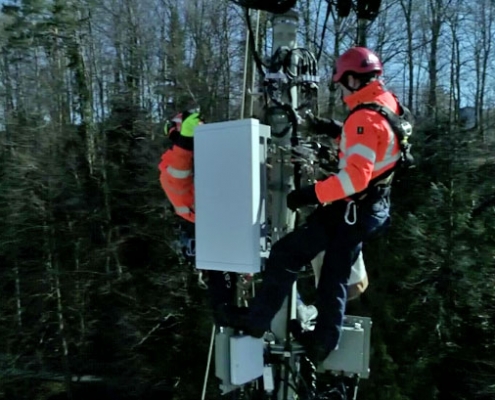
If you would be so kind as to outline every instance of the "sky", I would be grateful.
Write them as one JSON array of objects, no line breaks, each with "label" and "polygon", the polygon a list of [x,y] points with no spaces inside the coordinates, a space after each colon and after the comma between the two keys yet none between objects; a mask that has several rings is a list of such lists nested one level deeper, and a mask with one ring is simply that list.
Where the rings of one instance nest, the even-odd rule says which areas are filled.
[{"label": "sky", "polygon": [[[474,96],[476,79],[473,67],[473,48],[477,33],[473,31],[472,22],[463,25],[459,36],[463,52],[461,61],[463,65],[461,87],[461,106],[474,106]],[[407,88],[407,70],[403,55],[399,55],[386,62],[384,77],[388,85],[396,91],[399,96],[405,97],[404,88]],[[439,64],[444,66],[439,72],[439,85],[449,91],[449,62],[446,57],[450,52],[449,45],[449,34],[448,29],[444,29],[441,39]],[[403,27],[397,18],[398,23],[394,23],[390,19],[397,16],[390,12],[387,23],[387,30],[390,34],[388,52],[397,51],[392,40],[403,37]],[[416,74],[420,73],[422,85],[427,85],[427,62],[424,54],[422,62],[417,56],[414,69]],[[495,82],[489,80],[486,88],[487,106],[493,106],[495,102]],[[325,39],[326,49],[331,53],[334,37],[332,30],[332,18],[330,18]],[[381,29],[378,18],[371,27],[372,34],[369,40],[370,45],[373,46],[373,38],[380,34]],[[330,69],[331,65],[323,65],[323,61],[329,63],[329,61],[322,59],[319,69],[323,72]],[[319,18],[320,27],[323,22],[324,14],[326,10],[324,5]],[[421,32],[419,28],[415,32],[417,42],[421,37]],[[355,34],[355,26],[351,25],[349,31],[351,35]],[[12,3],[12,0],[0,0],[0,4]],[[495,67],[493,55],[490,59],[490,66]],[[110,42],[107,48],[111,49],[112,44]],[[385,5],[391,1],[383,0]],[[400,14],[400,9],[393,12]],[[349,18],[349,23],[355,24]],[[350,37],[346,40],[350,44]],[[316,11],[313,16],[316,20]]]}]

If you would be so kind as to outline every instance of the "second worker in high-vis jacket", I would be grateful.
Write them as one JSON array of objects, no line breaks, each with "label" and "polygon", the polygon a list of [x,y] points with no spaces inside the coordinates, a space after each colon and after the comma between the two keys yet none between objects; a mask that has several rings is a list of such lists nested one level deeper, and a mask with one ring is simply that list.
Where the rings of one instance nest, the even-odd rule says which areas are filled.
[{"label": "second worker in high-vis jacket", "polygon": [[[160,172],[160,184],[178,217],[182,233],[186,238],[188,243],[195,243],[195,216],[194,181],[194,133],[197,126],[203,123],[199,113],[192,110],[177,114],[165,127],[165,133],[173,145],[163,153],[158,168]],[[213,312],[213,316],[216,323],[221,323],[217,310],[220,305],[234,303],[236,299],[236,285],[237,277],[235,273],[218,271],[207,271],[207,285],[210,296],[210,301]],[[183,251],[184,255],[190,262],[194,264],[195,252],[194,246],[189,245]]]}]

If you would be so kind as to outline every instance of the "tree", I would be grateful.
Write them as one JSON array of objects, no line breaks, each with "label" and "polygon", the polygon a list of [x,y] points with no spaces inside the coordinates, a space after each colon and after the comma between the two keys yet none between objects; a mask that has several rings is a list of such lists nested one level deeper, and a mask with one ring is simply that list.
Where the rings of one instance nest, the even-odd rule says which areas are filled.
[{"label": "tree", "polygon": [[495,33],[494,29],[493,20],[495,16],[495,4],[491,1],[484,1],[475,8],[470,7],[468,12],[472,15],[472,22],[474,30],[474,62],[476,78],[475,105],[477,120],[477,125],[483,139],[485,140],[485,99],[487,80],[488,63],[492,53],[492,44]]},{"label": "tree", "polygon": [[[159,389],[166,395],[186,400],[200,395],[211,325],[206,295],[197,285],[194,270],[183,264],[173,249],[176,232],[175,220],[158,182],[157,164],[168,143],[163,134],[163,118],[194,103],[200,104],[209,121],[238,118],[242,100],[245,26],[241,10],[228,1],[116,0],[70,2],[29,0],[3,3],[0,19],[0,108],[3,123],[0,127],[0,211],[3,218],[0,233],[0,375],[0,389],[12,398],[34,398],[30,387],[79,394],[80,386],[71,380],[85,374],[96,375],[115,391],[139,399]],[[393,223],[389,234],[365,245],[365,255],[372,286],[353,307],[374,319],[371,379],[363,383],[358,398],[402,400],[419,398],[486,399],[493,397],[494,307],[493,241],[495,221],[492,207],[494,166],[489,123],[491,89],[495,76],[491,73],[493,1],[474,6],[460,1],[431,0],[423,4],[406,0],[382,2],[382,11],[366,31],[368,45],[380,53],[385,63],[387,87],[404,89],[404,99],[418,117],[411,143],[418,164],[407,180],[397,181],[393,191]],[[334,86],[326,90],[335,58],[357,40],[355,13],[341,18],[332,6],[328,19],[325,2],[301,2],[301,44],[318,51],[324,22],[327,28],[320,58],[320,96],[331,103],[327,114],[344,117]],[[465,105],[475,106],[484,136],[459,128],[458,110]],[[261,12],[259,48],[263,56],[269,51],[268,14]],[[179,357],[183,363],[195,361],[189,370],[175,368]],[[25,371],[38,383],[26,385]],[[58,383],[38,384],[46,378]],[[217,388],[211,380],[212,398]]]}]

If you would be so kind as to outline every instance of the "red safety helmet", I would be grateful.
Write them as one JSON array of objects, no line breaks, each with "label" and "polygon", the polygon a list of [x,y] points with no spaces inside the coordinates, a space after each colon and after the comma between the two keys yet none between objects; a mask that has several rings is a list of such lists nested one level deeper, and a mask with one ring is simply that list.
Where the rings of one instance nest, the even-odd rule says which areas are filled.
[{"label": "red safety helmet", "polygon": [[361,74],[375,72],[380,76],[383,71],[383,67],[381,61],[375,53],[364,47],[352,47],[341,55],[337,60],[333,72],[333,82],[339,82],[346,73],[353,72],[357,74]]},{"label": "red safety helmet", "polygon": [[180,132],[183,119],[183,113],[179,113],[171,119],[167,120],[164,126],[164,132],[167,137],[174,142],[180,136]]}]

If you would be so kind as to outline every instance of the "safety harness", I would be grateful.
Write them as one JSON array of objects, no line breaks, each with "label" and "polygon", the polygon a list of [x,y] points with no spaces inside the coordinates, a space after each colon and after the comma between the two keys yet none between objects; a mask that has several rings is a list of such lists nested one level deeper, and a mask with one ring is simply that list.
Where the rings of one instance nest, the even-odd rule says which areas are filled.
[{"label": "safety harness", "polygon": [[412,134],[413,129],[412,120],[412,115],[409,109],[403,106],[398,102],[399,106],[399,114],[397,114],[387,107],[377,103],[370,102],[360,104],[351,110],[346,120],[354,113],[360,110],[365,109],[377,112],[385,118],[389,124],[399,142],[401,155],[400,158],[393,167],[382,174],[372,179],[366,189],[349,197],[352,203],[357,203],[361,202],[367,197],[372,197],[371,194],[382,196],[389,196],[391,187],[394,177],[402,177],[406,172],[415,167],[415,163],[414,158],[411,153],[411,145],[408,140]]},{"label": "safety harness", "polygon": [[[411,144],[409,143],[409,139],[412,134],[413,129],[412,120],[412,115],[409,109],[403,106],[398,102],[399,108],[399,114],[397,114],[387,107],[377,103],[370,102],[368,103],[362,103],[353,108],[347,117],[346,120],[354,113],[360,110],[365,109],[377,112],[385,118],[395,134],[399,142],[401,154],[401,157],[393,169],[396,172],[399,167],[403,172],[415,167],[415,163],[414,158],[411,153]],[[374,179],[383,180],[382,175]]]}]

